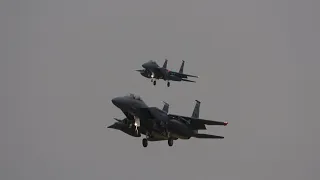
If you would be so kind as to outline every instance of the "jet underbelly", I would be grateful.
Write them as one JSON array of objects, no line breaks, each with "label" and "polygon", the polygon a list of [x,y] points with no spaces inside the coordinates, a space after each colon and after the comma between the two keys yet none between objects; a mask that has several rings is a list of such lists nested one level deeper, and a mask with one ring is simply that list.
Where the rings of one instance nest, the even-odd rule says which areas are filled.
[{"label": "jet underbelly", "polygon": [[171,133],[170,136],[178,139],[190,139],[190,137],[181,135],[175,133]]},{"label": "jet underbelly", "polygon": [[168,139],[167,136],[164,135],[160,133],[154,131],[153,130],[151,134],[152,138],[152,139],[167,140]]},{"label": "jet underbelly", "polygon": [[171,136],[181,139],[189,139],[191,137],[192,131],[183,123],[178,120],[172,119],[171,119],[168,124],[168,129],[170,132]]}]

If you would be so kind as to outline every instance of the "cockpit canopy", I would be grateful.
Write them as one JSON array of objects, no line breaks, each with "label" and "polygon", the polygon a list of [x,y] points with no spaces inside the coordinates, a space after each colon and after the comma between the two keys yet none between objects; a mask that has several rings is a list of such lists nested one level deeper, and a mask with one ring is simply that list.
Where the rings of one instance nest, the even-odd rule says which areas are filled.
[{"label": "cockpit canopy", "polygon": [[156,61],[152,60],[149,60],[148,63],[156,64]]},{"label": "cockpit canopy", "polygon": [[126,96],[136,100],[142,101],[142,98],[140,96],[130,93],[126,95]]}]

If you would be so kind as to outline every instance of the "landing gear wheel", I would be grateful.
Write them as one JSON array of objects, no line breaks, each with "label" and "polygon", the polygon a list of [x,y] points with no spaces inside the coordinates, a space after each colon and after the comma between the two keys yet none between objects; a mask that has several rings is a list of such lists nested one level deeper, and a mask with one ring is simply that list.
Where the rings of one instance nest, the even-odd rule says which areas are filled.
[{"label": "landing gear wheel", "polygon": [[168,144],[169,146],[173,146],[173,139],[171,138],[168,139]]},{"label": "landing gear wheel", "polygon": [[153,83],[153,85],[156,85],[156,80],[154,80]]},{"label": "landing gear wheel", "polygon": [[138,137],[140,136],[140,133],[138,131],[134,130],[135,136]]},{"label": "landing gear wheel", "polygon": [[143,147],[147,147],[148,145],[148,141],[145,137],[143,140],[142,138],[142,143]]},{"label": "landing gear wheel", "polygon": [[170,87],[170,82],[167,82],[167,87]]}]

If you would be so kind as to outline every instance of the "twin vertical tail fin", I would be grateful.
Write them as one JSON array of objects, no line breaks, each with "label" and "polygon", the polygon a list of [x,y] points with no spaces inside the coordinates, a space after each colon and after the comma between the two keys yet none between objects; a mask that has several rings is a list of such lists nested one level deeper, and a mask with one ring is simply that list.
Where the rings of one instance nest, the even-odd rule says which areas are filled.
[{"label": "twin vertical tail fin", "polygon": [[179,73],[183,74],[184,66],[185,61],[183,60],[182,59],[182,63],[179,70]]},{"label": "twin vertical tail fin", "polygon": [[[198,100],[194,100],[196,101],[196,104],[195,104],[193,112],[191,117],[194,118],[199,118],[200,108],[200,104],[202,103]],[[198,132],[198,130],[194,130],[194,133],[197,134]]]},{"label": "twin vertical tail fin", "polygon": [[169,104],[167,102],[163,101],[161,101],[165,104],[164,105],[162,110],[167,113],[168,113],[169,109]]},{"label": "twin vertical tail fin", "polygon": [[[179,73],[183,74],[185,61],[183,60],[182,59],[182,63],[179,70]],[[168,60],[166,58],[165,61],[162,67],[166,69],[167,69]]]},{"label": "twin vertical tail fin", "polygon": [[202,103],[198,100],[194,100],[196,101],[196,104],[195,104],[193,112],[191,117],[194,118],[199,118],[200,108],[200,104]]},{"label": "twin vertical tail fin", "polygon": [[163,65],[163,68],[166,69],[167,69],[167,65],[168,61],[166,58],[165,61]]}]

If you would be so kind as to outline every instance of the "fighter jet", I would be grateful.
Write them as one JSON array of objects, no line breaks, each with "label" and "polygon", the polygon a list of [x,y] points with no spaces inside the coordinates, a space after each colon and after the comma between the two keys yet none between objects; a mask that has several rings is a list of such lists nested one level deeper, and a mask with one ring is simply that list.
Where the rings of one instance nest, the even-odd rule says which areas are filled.
[{"label": "fighter jet", "polygon": [[166,103],[162,110],[156,107],[148,107],[140,97],[130,94],[129,96],[119,97],[112,99],[112,103],[122,111],[126,116],[125,124],[121,121],[108,127],[111,128],[118,129],[126,133],[135,137],[139,137],[143,134],[145,134],[147,138],[143,138],[142,143],[144,147],[147,147],[149,141],[168,140],[168,145],[171,146],[173,145],[173,140],[182,139],[190,139],[191,137],[200,138],[208,138],[221,139],[225,137],[206,134],[199,134],[197,130],[202,130],[206,129],[206,125],[223,125],[225,126],[229,123],[225,122],[207,120],[198,118],[199,114],[200,106],[200,101],[197,102],[191,117],[181,116],[180,115],[168,114],[169,105]]},{"label": "fighter jet", "polygon": [[162,79],[165,81],[167,81],[167,87],[171,86],[170,85],[170,81],[180,81],[195,82],[195,81],[186,79],[189,77],[193,77],[198,78],[198,76],[186,74],[183,73],[185,61],[183,59],[179,71],[180,72],[171,71],[167,69],[167,65],[168,61],[166,58],[165,61],[162,67],[159,66],[154,60],[150,60],[142,65],[142,67],[145,69],[135,70],[138,71],[143,76],[150,79],[151,77],[151,83],[152,81],[155,86],[156,84],[156,80]]}]

